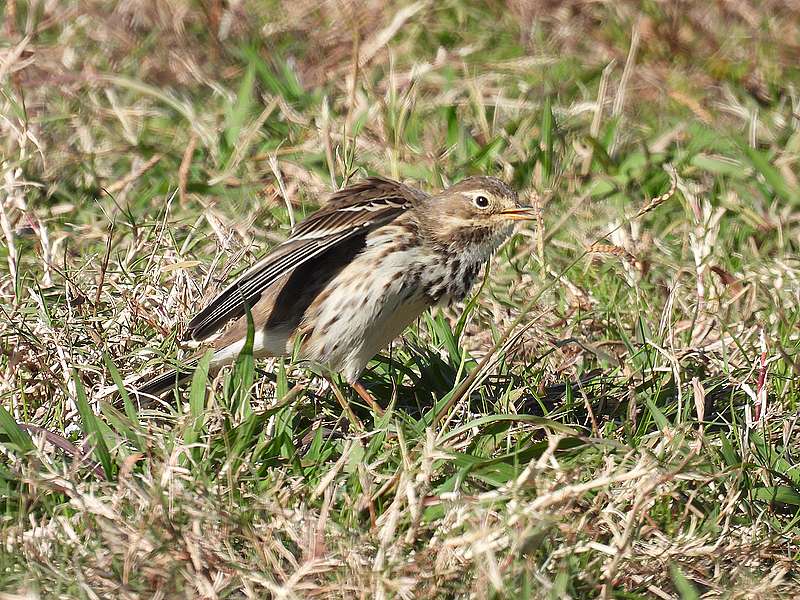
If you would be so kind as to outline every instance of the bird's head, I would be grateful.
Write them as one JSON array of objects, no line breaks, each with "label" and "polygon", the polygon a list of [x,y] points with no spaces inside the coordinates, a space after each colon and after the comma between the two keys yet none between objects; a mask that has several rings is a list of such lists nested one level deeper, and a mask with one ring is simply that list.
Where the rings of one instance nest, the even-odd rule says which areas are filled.
[{"label": "bird's head", "polygon": [[420,225],[427,235],[439,245],[456,248],[471,245],[477,246],[487,254],[493,252],[513,231],[515,223],[535,218],[534,208],[520,204],[517,193],[500,180],[493,177],[470,177],[425,200]]}]

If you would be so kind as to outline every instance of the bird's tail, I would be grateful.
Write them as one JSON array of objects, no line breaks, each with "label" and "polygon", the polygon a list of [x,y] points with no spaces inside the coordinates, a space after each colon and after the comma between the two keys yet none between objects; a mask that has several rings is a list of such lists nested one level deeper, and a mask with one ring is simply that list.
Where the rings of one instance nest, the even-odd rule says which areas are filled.
[{"label": "bird's tail", "polygon": [[189,380],[192,376],[200,359],[194,359],[179,368],[172,369],[153,378],[136,387],[131,391],[134,397],[142,397],[159,398],[167,392],[177,386]]}]

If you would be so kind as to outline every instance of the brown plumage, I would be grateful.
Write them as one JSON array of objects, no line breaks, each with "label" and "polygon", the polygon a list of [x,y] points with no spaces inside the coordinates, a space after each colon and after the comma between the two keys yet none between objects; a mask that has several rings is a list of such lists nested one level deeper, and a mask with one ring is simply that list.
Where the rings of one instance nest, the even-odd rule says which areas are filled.
[{"label": "brown plumage", "polygon": [[[215,349],[212,366],[216,368],[233,361],[243,346],[247,330],[246,306],[250,307],[256,329],[254,345],[255,356],[275,356],[288,354],[299,337],[302,357],[342,372],[348,381],[354,384],[369,360],[396,337],[428,307],[463,299],[492,253],[512,232],[515,221],[533,219],[532,208],[520,206],[516,193],[498,179],[487,177],[468,178],[434,196],[395,181],[373,177],[335,193],[326,205],[297,225],[289,238],[231,283],[188,323],[187,337]],[[190,375],[189,371],[165,373],[140,387],[138,393],[159,395]]]}]

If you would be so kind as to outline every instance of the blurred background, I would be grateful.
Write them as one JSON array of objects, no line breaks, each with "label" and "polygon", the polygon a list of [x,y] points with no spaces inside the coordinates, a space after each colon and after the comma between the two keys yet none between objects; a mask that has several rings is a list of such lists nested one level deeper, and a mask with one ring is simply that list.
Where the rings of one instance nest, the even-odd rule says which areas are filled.
[{"label": "blurred background", "polygon": [[[588,158],[598,141],[617,166],[630,149],[647,147],[658,157],[689,140],[711,154],[716,149],[708,137],[737,133],[756,147],[769,147],[797,119],[798,4],[790,1],[670,2],[537,1],[392,3],[361,1],[319,2],[130,1],[116,2],[4,2],[3,49],[3,156],[21,165],[47,203],[112,204],[99,190],[111,187],[121,207],[129,204],[134,183],[138,201],[180,186],[180,202],[201,201],[240,205],[255,192],[275,196],[276,178],[268,159],[276,157],[290,201],[326,190],[358,168],[437,184],[476,171],[493,171],[521,186],[552,191],[548,196],[575,193],[596,166]],[[548,101],[558,126],[552,161],[541,167],[541,111]],[[795,169],[778,163],[777,167],[792,185]],[[628,189],[652,183],[640,176]]]},{"label": "blurred background", "polygon": [[[22,589],[29,568],[44,590],[75,598],[81,585],[58,573],[67,564],[79,566],[96,594],[119,594],[117,567],[132,556],[148,567],[125,574],[126,594],[249,594],[277,588],[351,597],[350,577],[376,597],[472,594],[477,597],[612,597],[775,597],[796,595],[797,509],[800,504],[796,426],[800,294],[800,3],[796,0],[574,0],[440,1],[0,0],[0,402],[16,418],[80,438],[76,403],[82,385],[94,407],[117,376],[129,379],[177,358],[181,325],[229,278],[288,235],[292,223],[324,203],[327,193],[365,175],[387,175],[433,191],[474,173],[501,176],[541,211],[541,220],[503,247],[475,301],[420,322],[370,368],[367,385],[385,400],[396,395],[409,406],[403,448],[394,432],[373,445],[350,433],[307,448],[315,431],[336,431],[339,407],[324,389],[288,408],[259,435],[243,442],[247,477],[232,467],[228,434],[242,416],[216,415],[201,433],[184,434],[180,414],[146,426],[148,443],[130,452],[117,420],[103,430],[119,468],[144,486],[84,488],[85,471],[60,472],[57,490],[37,463],[16,462],[6,489],[21,511],[6,506],[8,539],[42,540],[5,555],[8,589]],[[495,347],[503,332],[511,333],[471,400],[433,436],[423,410],[453,391],[460,377]],[[534,420],[514,420],[530,412],[575,429],[551,448]],[[189,440],[206,444],[190,470],[172,471],[174,449]],[[253,391],[261,409],[286,393],[281,377],[259,379]],[[404,484],[420,480],[416,505],[393,500],[402,469]],[[180,525],[163,516],[160,481],[168,481]],[[72,513],[68,506],[93,506],[95,492],[109,512]],[[159,551],[137,555],[128,541],[138,535]],[[53,525],[41,539],[32,535],[37,517]],[[290,379],[313,386],[307,373],[293,370]],[[285,508],[295,520],[269,520]],[[53,516],[69,515],[71,531]]]}]

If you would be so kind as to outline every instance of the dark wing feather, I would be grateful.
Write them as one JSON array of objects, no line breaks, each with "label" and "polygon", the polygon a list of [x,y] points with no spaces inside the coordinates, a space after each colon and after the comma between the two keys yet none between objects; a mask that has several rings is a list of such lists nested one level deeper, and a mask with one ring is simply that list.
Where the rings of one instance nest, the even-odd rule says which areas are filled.
[{"label": "dark wing feather", "polygon": [[289,238],[239,277],[216,297],[188,323],[188,335],[195,340],[204,340],[221,330],[227,323],[245,314],[245,305],[252,307],[259,299],[263,291],[286,274],[346,240],[387,223],[411,207],[415,201],[427,197],[424,193],[394,181],[378,178],[370,178],[334,194],[326,206],[297,225]]}]

